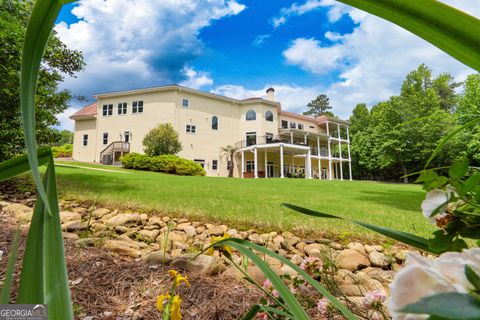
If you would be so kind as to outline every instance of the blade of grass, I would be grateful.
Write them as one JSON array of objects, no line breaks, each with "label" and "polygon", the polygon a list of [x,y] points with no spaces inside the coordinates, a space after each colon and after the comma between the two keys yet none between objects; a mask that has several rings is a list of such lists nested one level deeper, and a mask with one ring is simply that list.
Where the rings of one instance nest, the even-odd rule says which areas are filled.
[{"label": "blade of grass", "polygon": [[[255,250],[274,258],[287,265],[295,271],[314,287],[318,291],[330,301],[343,315],[345,317],[350,320],[355,320],[357,319],[353,313],[334,296],[324,287],[320,283],[314,279],[307,273],[289,260],[282,256],[264,247],[250,242],[242,239],[231,238],[227,238],[219,241],[214,244],[215,246],[226,245],[231,247],[243,253],[244,250],[250,251],[247,248]],[[241,248],[242,251],[237,249]],[[204,249],[208,251],[208,248]]]},{"label": "blade of grass", "polygon": [[55,178],[55,168],[52,155],[44,178],[44,184],[50,204],[51,214],[48,214],[46,207],[41,198],[37,200],[28,235],[24,255],[17,303],[24,303],[49,304],[49,316],[53,319],[73,319],[73,315],[65,259],[59,213],[58,200]]},{"label": "blade of grass", "polygon": [[7,268],[5,274],[5,278],[0,295],[0,304],[8,304],[10,298],[11,286],[13,279],[13,275],[15,267],[15,263],[17,258],[17,254],[19,242],[19,237],[20,231],[18,228],[14,236],[11,246]]},{"label": "blade of grass", "polygon": [[438,154],[448,141],[457,134],[463,131],[464,130],[477,125],[480,121],[480,117],[477,118],[459,127],[452,131],[443,138],[432,153],[430,157],[427,161],[424,167],[425,168],[427,168],[430,163]]},{"label": "blade of grass", "polygon": [[56,19],[62,6],[57,0],[40,0],[35,2],[27,27],[22,55],[21,74],[21,91],[20,95],[25,145],[28,153],[28,158],[32,172],[32,175],[38,190],[39,197],[43,200],[48,212],[50,212],[49,204],[47,198],[46,192],[43,186],[39,170],[39,165],[36,147],[36,143],[35,132],[36,128],[35,121],[35,112],[34,110],[36,87],[39,71],[41,67],[41,60]]},{"label": "blade of grass", "polygon": [[413,33],[434,45],[461,62],[479,71],[480,71],[480,20],[461,11],[434,0],[336,0],[338,1],[365,11],[391,22]]},{"label": "blade of grass", "polygon": [[248,311],[241,319],[242,320],[251,320],[255,319],[255,317],[261,309],[259,305],[253,305]]},{"label": "blade of grass", "polygon": [[285,203],[281,205],[301,213],[312,216],[324,218],[329,218],[340,219],[345,220],[369,229],[376,232],[396,240],[410,245],[425,251],[432,252],[429,247],[427,239],[405,232],[382,227],[355,220],[347,219],[329,214],[323,213],[316,211],[296,206],[291,204]]},{"label": "blade of grass", "polygon": [[[25,155],[19,156],[1,163],[0,164],[0,181],[3,181],[23,173],[30,170],[30,166],[28,161],[28,157],[25,153]],[[41,166],[45,164],[49,161],[49,156],[50,158],[51,151],[49,147],[43,147],[38,149],[38,164]]]}]

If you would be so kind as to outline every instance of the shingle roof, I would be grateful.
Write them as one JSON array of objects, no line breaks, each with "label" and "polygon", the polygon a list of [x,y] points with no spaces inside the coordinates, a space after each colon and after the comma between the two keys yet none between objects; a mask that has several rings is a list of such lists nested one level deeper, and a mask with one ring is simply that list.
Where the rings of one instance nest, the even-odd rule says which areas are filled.
[{"label": "shingle roof", "polygon": [[97,105],[95,102],[91,104],[84,107],[69,117],[71,118],[78,117],[95,116],[97,113]]}]

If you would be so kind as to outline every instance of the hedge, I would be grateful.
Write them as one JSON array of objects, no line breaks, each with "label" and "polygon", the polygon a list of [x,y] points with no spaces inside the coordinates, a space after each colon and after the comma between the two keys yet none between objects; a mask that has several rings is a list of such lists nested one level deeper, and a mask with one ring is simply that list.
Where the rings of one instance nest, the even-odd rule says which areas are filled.
[{"label": "hedge", "polygon": [[63,158],[72,157],[73,149],[73,148],[72,144],[65,144],[65,145],[58,147],[52,147],[52,151],[54,159],[55,158]]},{"label": "hedge", "polygon": [[120,159],[123,166],[129,169],[153,171],[188,176],[203,176],[206,174],[203,168],[198,164],[193,161],[178,157],[179,156],[171,155],[149,156],[136,153],[131,153],[124,156]]}]

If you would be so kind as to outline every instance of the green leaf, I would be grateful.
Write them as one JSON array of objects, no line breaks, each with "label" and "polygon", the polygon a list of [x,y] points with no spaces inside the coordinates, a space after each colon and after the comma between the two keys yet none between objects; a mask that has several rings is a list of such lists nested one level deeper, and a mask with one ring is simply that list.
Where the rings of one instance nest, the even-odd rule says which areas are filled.
[{"label": "green leaf", "polygon": [[7,304],[11,301],[9,301],[11,289],[11,285],[13,280],[13,274],[15,270],[15,263],[16,261],[19,242],[19,236],[21,230],[17,229],[12,242],[9,257],[5,274],[5,278],[0,295],[0,304]]},{"label": "green leaf", "polygon": [[35,98],[36,88],[42,57],[55,22],[62,6],[57,0],[40,0],[35,2],[26,30],[22,56],[21,75],[21,90],[20,95],[22,114],[22,122],[23,126],[25,143],[28,154],[28,158],[39,196],[43,201],[48,211],[50,212],[49,204],[47,198],[46,192],[43,186],[39,170],[39,165],[36,147],[35,130],[36,130],[35,119]]},{"label": "green leaf", "polygon": [[52,155],[50,159],[44,179],[44,184],[51,210],[49,215],[46,207],[41,198],[37,199],[27,239],[23,261],[17,303],[22,304],[49,304],[49,319],[73,319],[73,315],[65,259],[59,212],[55,175],[55,168]]},{"label": "green leaf", "polygon": [[468,159],[464,158],[460,158],[460,159],[455,160],[449,170],[449,174],[451,178],[456,179],[460,179],[464,177],[468,170],[469,166],[469,164]]},{"label": "green leaf", "polygon": [[[3,181],[23,173],[29,171],[30,167],[28,160],[28,156],[26,155],[19,156],[1,163],[0,164],[0,181]],[[38,161],[39,165],[43,165],[47,163],[50,157],[51,151],[49,147],[43,147],[38,149]]]},{"label": "green leaf", "polygon": [[257,304],[258,305],[253,305],[248,311],[241,319],[242,320],[251,320],[255,319],[256,316],[261,309],[259,305]]},{"label": "green leaf", "polygon": [[339,1],[370,13],[387,20],[413,33],[434,45],[453,57],[480,72],[480,21],[477,19],[461,11],[434,0],[425,0],[421,1],[415,0],[339,0]]},{"label": "green leaf", "polygon": [[249,248],[257,251],[263,254],[267,255],[276,259],[282,263],[287,265],[299,274],[304,279],[325,297],[329,300],[336,309],[341,312],[344,317],[350,320],[355,320],[357,319],[353,313],[334,296],[324,287],[320,283],[314,279],[307,273],[289,260],[282,256],[264,247],[250,242],[242,239],[228,238],[215,243],[215,245],[226,245],[230,246],[235,249],[242,248]]},{"label": "green leaf", "polygon": [[480,183],[480,173],[478,172],[476,172],[466,180],[462,188],[460,188],[459,193],[461,196],[465,195],[475,189]]},{"label": "green leaf", "polygon": [[413,304],[408,305],[400,311],[403,313],[426,314],[447,319],[458,320],[476,320],[480,319],[480,301],[467,294],[452,292],[447,293],[441,293],[434,295],[425,297]]},{"label": "green leaf", "polygon": [[440,141],[435,149],[427,161],[424,167],[425,168],[429,167],[428,166],[431,162],[438,154],[441,150],[448,142],[451,139],[457,134],[471,127],[473,127],[480,123],[480,117],[478,117],[463,125],[453,130],[448,134]]},{"label": "green leaf", "polygon": [[434,171],[432,169],[430,170],[424,170],[420,171],[420,175],[419,176],[416,180],[415,182],[429,182],[435,180],[438,176],[438,174]]},{"label": "green leaf", "polygon": [[429,248],[433,250],[434,252],[438,253],[442,253],[448,250],[452,245],[454,235],[450,234],[446,234],[444,230],[438,230],[433,233],[433,238],[429,239],[428,244],[429,242]]},{"label": "green leaf", "polygon": [[420,249],[426,251],[433,252],[428,245],[428,240],[424,238],[408,233],[401,231],[391,229],[373,225],[363,222],[354,220],[346,219],[336,216],[296,206],[291,204],[283,203],[282,205],[296,211],[307,215],[325,218],[343,219],[364,227],[381,234],[396,240]]},{"label": "green leaf", "polygon": [[434,189],[440,188],[447,184],[448,182],[448,178],[444,176],[438,176],[438,177],[430,181],[424,183],[423,188],[424,190],[428,192]]},{"label": "green leaf", "polygon": [[469,265],[465,265],[465,274],[469,282],[473,285],[476,290],[480,292],[480,277]]}]

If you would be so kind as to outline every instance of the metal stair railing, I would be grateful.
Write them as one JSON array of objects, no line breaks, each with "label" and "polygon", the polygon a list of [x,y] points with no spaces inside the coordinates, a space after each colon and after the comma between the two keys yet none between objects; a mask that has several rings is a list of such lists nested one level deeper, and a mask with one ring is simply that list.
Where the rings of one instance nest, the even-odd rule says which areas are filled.
[{"label": "metal stair railing", "polygon": [[129,142],[119,141],[114,141],[103,150],[100,154],[100,161],[102,164],[106,164],[110,165],[113,164],[114,160],[114,154],[115,152],[128,153],[130,152],[130,144]]}]

